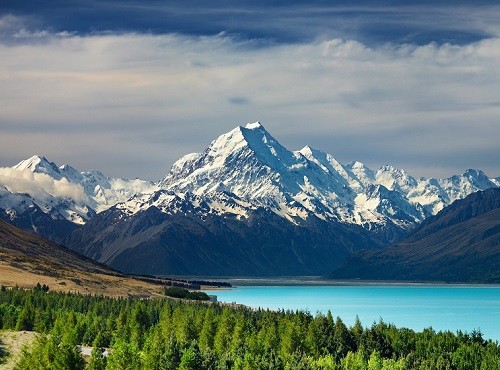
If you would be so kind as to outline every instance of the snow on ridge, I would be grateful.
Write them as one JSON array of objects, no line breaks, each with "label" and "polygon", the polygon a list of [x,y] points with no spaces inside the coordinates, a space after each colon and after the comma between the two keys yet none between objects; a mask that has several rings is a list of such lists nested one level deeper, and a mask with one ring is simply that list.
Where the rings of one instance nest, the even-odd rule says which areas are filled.
[{"label": "snow on ridge", "polygon": [[[473,170],[445,179],[415,179],[404,170],[387,165],[375,171],[357,161],[342,165],[330,154],[306,146],[295,152],[284,147],[258,122],[239,126],[213,140],[204,152],[187,154],[175,162],[162,181],[157,184],[137,179],[133,180],[108,178],[99,171],[80,172],[69,165],[57,166],[42,156],[34,156],[8,169],[22,176],[48,178],[61,189],[80,189],[79,195],[56,196],[39,184],[40,192],[26,191],[46,213],[58,213],[73,222],[83,223],[95,212],[101,212],[115,205],[125,214],[130,215],[154,206],[165,213],[180,212],[210,213],[240,218],[246,218],[258,208],[266,209],[293,223],[314,216],[320,219],[359,224],[368,227],[392,223],[404,228],[421,221],[429,214],[434,214],[455,200],[466,196],[472,192],[500,185],[500,179],[490,179],[481,171]],[[4,178],[0,169],[0,209],[10,203],[21,202],[21,196],[11,196],[17,190]],[[12,212],[22,212],[21,208],[12,207]]]},{"label": "snow on ridge", "polygon": [[261,129],[263,128],[262,124],[258,121],[257,122],[251,123],[247,123],[245,127],[247,129],[253,130],[254,129]]},{"label": "snow on ridge", "polygon": [[[356,214],[364,211],[356,208],[364,207],[363,202],[355,202],[356,196],[364,190],[366,185],[330,155],[307,146],[293,153],[284,147],[258,123],[236,128],[214,140],[203,154],[192,161],[190,157],[181,160],[182,165],[174,165],[171,172],[167,175],[162,183],[163,188],[182,193],[189,192],[202,196],[214,191],[228,191],[257,206],[265,207],[292,222],[298,217],[304,220],[313,215],[321,219],[331,219],[337,221],[354,222]],[[384,224],[386,215],[378,214],[376,220]],[[412,208],[411,204],[399,208],[403,209]]]},{"label": "snow on ridge", "polygon": [[[375,171],[358,161],[343,165],[331,155],[307,146],[298,151],[292,152],[282,146],[264,127],[260,122],[240,126],[220,136],[212,142],[205,152],[191,160],[182,160],[182,173],[170,172],[163,182],[163,187],[179,192],[192,192],[202,197],[213,191],[228,191],[256,205],[267,207],[277,214],[289,220],[298,217],[305,219],[311,215],[355,223],[385,223],[389,220],[397,224],[407,224],[421,221],[429,214],[435,213],[458,197],[464,197],[474,190],[481,190],[497,183],[493,180],[466,180],[467,174],[460,176],[461,182],[446,180],[428,180],[424,178],[417,180],[402,169],[387,165]],[[366,192],[373,186],[382,186],[387,191],[379,191],[369,198]],[[477,175],[478,171],[467,175]],[[391,199],[383,199],[389,195]]]},{"label": "snow on ridge", "polygon": [[[0,185],[8,190],[8,194],[0,194],[0,207],[8,213],[27,209],[13,203],[30,204],[35,204],[43,211],[56,218],[62,218],[78,224],[83,224],[95,213],[107,209],[117,203],[126,200],[138,192],[152,192],[157,189],[156,184],[138,179],[133,180],[108,178],[98,171],[80,172],[71,166],[66,164],[59,167],[42,156],[35,155],[10,168],[0,168]],[[29,194],[30,198],[27,200],[22,197],[16,196],[16,194]]]}]

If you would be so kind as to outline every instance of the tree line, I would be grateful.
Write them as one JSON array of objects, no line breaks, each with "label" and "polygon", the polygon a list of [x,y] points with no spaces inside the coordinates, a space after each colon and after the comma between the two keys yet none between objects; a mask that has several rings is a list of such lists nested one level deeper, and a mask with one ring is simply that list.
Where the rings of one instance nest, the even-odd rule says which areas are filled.
[{"label": "tree line", "polygon": [[[484,339],[479,331],[468,333],[435,332],[431,328],[418,332],[379,321],[365,328],[358,319],[350,328],[330,313],[313,315],[303,311],[289,311],[253,310],[245,307],[186,301],[166,298],[148,299],[117,298],[45,291],[39,288],[31,290],[1,288],[0,293],[0,328],[16,330],[33,330],[42,334],[32,347],[24,350],[16,369],[80,369],[103,370],[127,369],[132,370],[186,369],[223,370],[227,369],[248,370],[269,369],[278,370],[307,369],[316,370],[403,370],[410,369],[433,370],[445,369],[456,370],[500,370],[500,347],[498,343]],[[76,345],[94,346],[90,360],[85,363]],[[104,348],[111,348],[108,356],[103,355]]]}]

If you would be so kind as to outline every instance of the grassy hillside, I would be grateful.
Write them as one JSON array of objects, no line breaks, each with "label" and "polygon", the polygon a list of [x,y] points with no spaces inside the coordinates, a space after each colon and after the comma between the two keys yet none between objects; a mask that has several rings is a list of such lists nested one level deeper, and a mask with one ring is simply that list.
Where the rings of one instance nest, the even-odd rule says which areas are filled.
[{"label": "grassy hillside", "polygon": [[129,277],[119,272],[80,255],[64,247],[19,229],[5,222],[0,219],[0,285],[9,286],[32,287],[38,283],[48,285],[51,290],[98,294],[113,296],[148,296],[160,294],[163,286],[162,282],[143,281]]}]

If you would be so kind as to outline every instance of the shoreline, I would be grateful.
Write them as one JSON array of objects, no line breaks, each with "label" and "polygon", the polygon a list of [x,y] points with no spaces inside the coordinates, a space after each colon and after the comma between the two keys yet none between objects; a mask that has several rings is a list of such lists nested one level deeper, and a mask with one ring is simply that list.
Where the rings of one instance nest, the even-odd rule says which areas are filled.
[{"label": "shoreline", "polygon": [[[236,302],[251,309],[305,311],[313,315],[330,311],[335,316],[341,317],[346,324],[355,322],[357,316],[365,326],[380,319],[399,327],[407,327],[419,332],[430,327],[437,331],[461,331],[469,333],[475,330],[481,331],[484,339],[499,341],[497,320],[492,309],[498,310],[500,286],[452,284],[406,284],[396,283],[352,284],[343,281],[341,285],[272,285],[235,285],[231,288],[208,292],[217,295],[218,303],[229,303]],[[489,304],[483,305],[478,303],[483,301]]]},{"label": "shoreline", "polygon": [[[258,277],[236,276],[227,277],[217,276],[190,276],[172,275],[167,278],[182,279],[187,280],[200,279],[210,281],[229,282],[233,288],[239,286],[440,286],[451,287],[455,286],[460,287],[500,287],[499,283],[467,283],[435,281],[398,281],[376,280],[360,280],[356,279],[350,280],[337,280],[325,279],[320,276],[300,276],[266,277]],[[230,287],[202,286],[202,290],[208,290],[213,291],[231,289]]]}]

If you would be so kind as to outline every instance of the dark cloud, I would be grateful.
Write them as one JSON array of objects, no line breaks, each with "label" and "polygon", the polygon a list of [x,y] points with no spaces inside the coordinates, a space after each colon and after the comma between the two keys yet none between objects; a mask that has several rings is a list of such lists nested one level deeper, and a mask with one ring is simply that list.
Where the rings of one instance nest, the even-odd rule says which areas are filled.
[{"label": "dark cloud", "polygon": [[223,0],[201,1],[194,0],[176,1],[109,1],[81,0],[77,2],[58,0],[48,2],[7,0],[2,2],[1,14],[11,14],[30,18],[34,27],[48,29],[54,32],[73,31],[82,34],[105,32],[134,32],[158,34],[165,33],[177,33],[189,35],[213,35],[223,32],[240,35],[248,39],[268,39],[278,43],[287,42],[309,41],[318,38],[353,38],[365,43],[405,42],[423,44],[433,41],[440,43],[448,42],[462,44],[475,41],[491,35],[492,30],[477,25],[478,21],[487,22],[490,15],[490,22],[498,21],[498,3],[494,1],[478,1],[471,4],[467,1],[355,1],[283,1],[235,1]]}]

